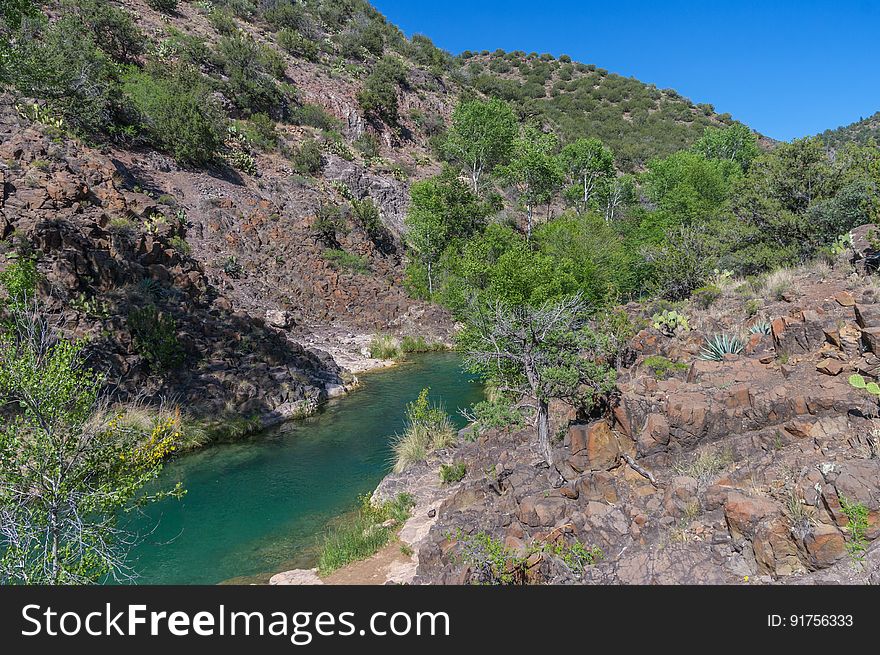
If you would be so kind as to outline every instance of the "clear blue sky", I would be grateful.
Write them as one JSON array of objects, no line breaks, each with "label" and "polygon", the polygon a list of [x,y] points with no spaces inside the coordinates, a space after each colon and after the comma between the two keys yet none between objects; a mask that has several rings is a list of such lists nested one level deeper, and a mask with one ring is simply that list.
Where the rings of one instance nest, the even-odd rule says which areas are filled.
[{"label": "clear blue sky", "polygon": [[858,120],[880,110],[880,0],[812,0],[722,1],[640,0],[595,2],[588,0],[373,0],[374,6],[408,35],[420,33],[431,37],[438,46],[456,54],[466,50],[521,50],[562,55],[666,88],[670,86],[697,103],[708,102],[768,136],[784,140],[810,135]]}]

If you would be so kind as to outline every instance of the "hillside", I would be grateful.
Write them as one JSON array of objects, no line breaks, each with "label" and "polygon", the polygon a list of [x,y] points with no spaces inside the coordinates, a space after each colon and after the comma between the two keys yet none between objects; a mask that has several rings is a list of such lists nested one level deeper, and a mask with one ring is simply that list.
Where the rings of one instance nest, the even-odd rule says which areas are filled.
[{"label": "hillside", "polygon": [[[27,55],[4,74],[12,94],[4,99],[3,224],[7,250],[35,252],[41,274],[80,334],[100,333],[109,319],[116,327],[109,349],[129,363],[110,367],[138,387],[143,376],[153,379],[148,396],[176,395],[199,407],[206,400],[235,410],[271,412],[289,403],[287,393],[258,403],[240,385],[255,389],[248,367],[227,361],[224,376],[205,388],[149,364],[132,339],[128,303],[120,300],[120,281],[80,267],[62,274],[38,226],[60,220],[77,238],[75,249],[112,261],[133,260],[141,272],[131,281],[159,287],[150,304],[184,328],[190,310],[170,301],[177,292],[176,266],[197,270],[207,313],[224,322],[244,320],[266,327],[291,343],[329,352],[340,364],[358,368],[368,365],[362,352],[375,333],[418,334],[432,340],[446,340],[451,322],[443,310],[413,300],[403,288],[404,256],[401,238],[410,182],[437,174],[442,160],[437,146],[461,94],[491,94],[510,100],[522,116],[536,117],[569,138],[585,134],[603,137],[618,153],[618,165],[626,171],[695,141],[706,125],[730,122],[706,106],[696,107],[670,90],[664,91],[581,64],[521,53],[452,57],[419,35],[410,40],[365,2],[190,2],[78,0],[43,4],[49,22],[26,17],[15,41]],[[186,361],[216,367],[211,349],[198,339],[183,339]],[[327,396],[321,376],[340,385],[335,369],[318,368],[314,400]],[[84,172],[83,162],[97,162],[107,176],[96,182]],[[78,190],[72,198],[57,196],[57,179]],[[95,190],[108,185],[126,201],[110,201]],[[142,250],[163,234],[162,256]],[[134,254],[116,247],[113,238],[133,244]],[[77,76],[81,70],[92,76],[84,86]],[[302,383],[292,378],[281,383],[299,389]],[[80,221],[94,211],[96,224]]]},{"label": "hillside", "polygon": [[557,59],[544,55],[500,52],[491,53],[463,53],[461,61],[467,83],[481,93],[502,98],[514,104],[522,117],[533,117],[552,127],[565,142],[586,135],[598,138],[614,151],[618,165],[625,171],[640,169],[652,158],[663,157],[690,146],[702,135],[706,127],[730,125],[733,121],[729,114],[717,114],[711,104],[696,105],[672,89],[659,89],[654,85],[618,75],[592,65],[575,62],[565,55]]},{"label": "hillside", "polygon": [[870,116],[860,120],[849,125],[827,130],[820,135],[820,136],[830,149],[840,149],[847,143],[856,143],[860,145],[865,145],[871,139],[880,140],[880,111]]}]

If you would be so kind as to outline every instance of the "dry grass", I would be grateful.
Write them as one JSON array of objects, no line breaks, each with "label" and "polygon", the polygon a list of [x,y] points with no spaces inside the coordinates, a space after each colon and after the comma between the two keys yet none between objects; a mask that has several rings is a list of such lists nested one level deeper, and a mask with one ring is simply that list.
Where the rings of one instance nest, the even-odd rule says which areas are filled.
[{"label": "dry grass", "polygon": [[707,447],[696,450],[690,457],[680,460],[673,465],[673,469],[677,474],[694,478],[701,484],[705,484],[735,461],[731,447]]},{"label": "dry grass", "polygon": [[800,276],[796,270],[788,268],[780,268],[768,274],[764,277],[764,282],[763,286],[767,298],[774,301],[779,301],[783,300],[785,296],[797,290],[796,282]]}]

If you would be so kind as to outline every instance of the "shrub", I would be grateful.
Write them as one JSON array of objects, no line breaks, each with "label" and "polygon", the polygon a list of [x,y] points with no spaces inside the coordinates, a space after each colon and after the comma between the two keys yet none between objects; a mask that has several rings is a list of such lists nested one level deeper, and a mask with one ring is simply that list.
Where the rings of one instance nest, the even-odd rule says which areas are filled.
[{"label": "shrub", "polygon": [[0,275],[0,282],[6,294],[5,302],[6,306],[20,307],[30,300],[34,299],[39,279],[35,261],[30,258],[19,256],[11,256],[10,261]]},{"label": "shrub", "polygon": [[498,429],[519,428],[524,426],[524,417],[521,411],[502,395],[498,395],[475,404],[470,412],[465,412],[465,416],[474,424],[475,433],[494,428]]},{"label": "shrub", "polygon": [[846,544],[846,548],[852,560],[856,562],[863,560],[868,544],[866,536],[869,526],[868,520],[869,514],[868,508],[860,502],[854,502],[841,495],[840,503],[843,514],[848,518],[847,529],[849,533],[849,538]]},{"label": "shrub", "polygon": [[683,362],[673,362],[665,357],[657,355],[645,358],[643,365],[650,370],[657,379],[664,379],[668,374],[687,369],[688,365]]},{"label": "shrub", "polygon": [[219,39],[218,51],[222,58],[224,70],[228,78],[227,85],[227,94],[243,112],[277,114],[282,106],[283,98],[275,82],[267,71],[265,51],[250,36],[242,32],[237,32]]},{"label": "shrub", "polygon": [[118,8],[102,0],[78,0],[75,4],[70,5],[70,9],[82,23],[85,28],[90,31],[97,46],[114,58],[120,60],[128,60],[142,53],[144,49],[145,37],[136,25],[129,12]]},{"label": "shrub", "polygon": [[362,200],[353,199],[351,202],[353,221],[368,237],[375,242],[383,240],[386,235],[386,230],[381,220],[379,209],[369,197]]},{"label": "shrub", "polygon": [[703,309],[708,309],[721,295],[721,289],[713,285],[709,285],[698,288],[694,291],[691,297],[692,301],[699,307]]},{"label": "shrub", "polygon": [[320,146],[315,139],[307,138],[299,147],[295,149],[291,156],[291,160],[296,171],[301,174],[308,175],[314,175],[321,171],[323,164],[323,160]]},{"label": "shrub", "polygon": [[316,242],[324,243],[331,250],[339,250],[339,245],[337,235],[347,230],[347,216],[342,207],[334,204],[328,204],[320,203],[315,213],[315,218],[309,228]]},{"label": "shrub", "polygon": [[357,96],[358,102],[365,113],[370,114],[390,125],[395,125],[398,121],[399,106],[397,93],[399,85],[405,81],[405,70],[401,62],[394,58],[384,57],[366,79],[363,87]]},{"label": "shrub", "polygon": [[180,163],[199,166],[209,164],[215,161],[223,143],[225,118],[210,97],[210,90],[198,71],[182,67],[175,67],[166,78],[150,71],[132,70],[123,79],[122,91],[137,114],[137,125],[147,141],[158,149],[168,152]]},{"label": "shrub", "polygon": [[[348,252],[338,248],[329,248],[324,251],[323,258],[339,269],[355,273],[366,274],[370,272],[369,262],[366,257]],[[381,358],[386,359],[386,357]]]},{"label": "shrub", "polygon": [[429,389],[425,388],[420,393],[417,399],[407,405],[405,431],[393,439],[392,448],[395,455],[394,472],[400,472],[415,464],[424,461],[432,451],[449,447],[455,443],[456,433],[451,421],[442,407],[429,402]]},{"label": "shrub", "polygon": [[370,160],[378,158],[380,154],[380,144],[378,138],[373,134],[365,132],[355,140],[354,144],[356,149],[360,152],[365,159]]},{"label": "shrub", "polygon": [[285,28],[278,32],[276,37],[279,46],[288,53],[299,55],[305,59],[314,62],[319,59],[320,50],[317,42],[307,38],[301,34],[290,29]]},{"label": "shrub", "polygon": [[149,6],[158,11],[166,13],[172,13],[176,11],[178,3],[178,0],[148,0]]},{"label": "shrub", "polygon": [[324,130],[328,130],[336,128],[339,124],[339,120],[328,113],[319,105],[311,104],[306,103],[294,109],[291,116],[291,121],[295,124],[313,127]]},{"label": "shrub", "polygon": [[724,334],[714,335],[711,339],[707,337],[705,345],[699,356],[701,360],[722,361],[725,354],[738,354],[742,352],[745,346],[739,337]]},{"label": "shrub", "polygon": [[385,334],[373,336],[369,347],[370,357],[378,359],[398,359],[401,355],[400,345],[396,339],[390,335]]},{"label": "shrub", "polygon": [[132,336],[133,345],[137,353],[146,360],[152,371],[156,372],[172,370],[180,366],[184,358],[184,353],[177,337],[177,328],[176,321],[170,316],[161,312],[153,305],[131,310],[128,315],[128,323]]},{"label": "shrub", "polygon": [[464,462],[459,462],[449,465],[444,464],[440,466],[439,476],[443,484],[449,484],[459,482],[466,476],[467,468]]},{"label": "shrub", "polygon": [[232,12],[229,9],[225,8],[214,8],[208,15],[208,19],[210,24],[216,31],[222,35],[229,35],[234,33],[238,27],[237,22]]}]

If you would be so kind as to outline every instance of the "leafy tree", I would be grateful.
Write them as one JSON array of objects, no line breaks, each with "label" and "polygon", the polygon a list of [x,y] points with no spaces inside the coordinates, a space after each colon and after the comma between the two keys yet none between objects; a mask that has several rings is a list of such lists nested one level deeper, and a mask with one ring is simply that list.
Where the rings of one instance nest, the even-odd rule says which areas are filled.
[{"label": "leafy tree", "polygon": [[525,207],[527,218],[527,240],[531,238],[533,226],[533,212],[536,205],[543,202],[549,202],[554,192],[560,187],[562,180],[562,172],[554,153],[557,143],[556,135],[544,133],[532,126],[526,126],[523,130],[521,136],[514,140],[512,157],[509,164],[499,169],[502,179],[516,191],[520,204]]},{"label": "leafy tree", "polygon": [[597,194],[600,206],[607,223],[613,222],[619,215],[623,209],[637,202],[637,196],[634,179],[631,175],[610,176],[601,180],[597,190]]},{"label": "leafy tree", "polygon": [[410,249],[426,268],[429,298],[434,296],[434,266],[452,240],[467,238],[479,229],[486,214],[486,210],[473,193],[447,170],[443,175],[414,183],[411,188],[411,202],[405,222],[407,229],[405,237]]},{"label": "leafy tree", "polygon": [[501,392],[522,399],[524,405],[534,398],[535,421],[538,432],[538,447],[547,462],[552,465],[549,419],[549,402],[557,398],[580,409],[588,409],[615,385],[615,371],[607,365],[600,363],[606,345],[604,338],[590,327],[586,318],[587,305],[578,294],[533,307],[526,305],[509,306],[501,302],[485,304],[473,302],[467,326],[460,338],[466,354],[465,363],[471,371],[484,375]]},{"label": "leafy tree", "polygon": [[682,150],[664,159],[651,161],[644,177],[646,191],[650,199],[678,223],[688,225],[698,224],[717,215],[724,208],[729,199],[732,185],[741,175],[740,166],[731,160],[707,159],[704,155]]},{"label": "leafy tree", "polygon": [[491,173],[496,166],[507,163],[512,152],[514,140],[517,135],[517,120],[509,104],[497,99],[485,101],[474,100],[460,103],[453,112],[451,126],[443,149],[448,157],[467,171],[471,179],[473,192],[478,195],[480,188],[480,180],[485,173]]},{"label": "leafy tree", "polygon": [[171,494],[181,494],[180,489],[144,494],[141,489],[156,478],[166,457],[174,450],[178,437],[171,422],[159,423],[148,437],[120,425],[118,418],[108,411],[100,389],[100,379],[84,365],[83,344],[60,339],[34,308],[16,310],[13,325],[0,339],[0,398],[14,410],[0,431],[0,582],[8,584],[72,584],[97,582],[108,575],[117,580],[131,576],[125,565],[126,549],[135,539],[118,526],[121,513]]},{"label": "leafy tree", "polygon": [[566,174],[570,185],[565,194],[580,214],[589,210],[592,193],[601,182],[614,175],[614,154],[596,138],[586,139],[582,138],[565,146],[560,153],[560,159],[562,167]]},{"label": "leafy tree", "polygon": [[751,163],[760,153],[755,133],[743,124],[737,123],[723,128],[713,127],[706,128],[703,135],[694,145],[692,150],[710,159],[721,159],[735,161],[745,172]]}]

